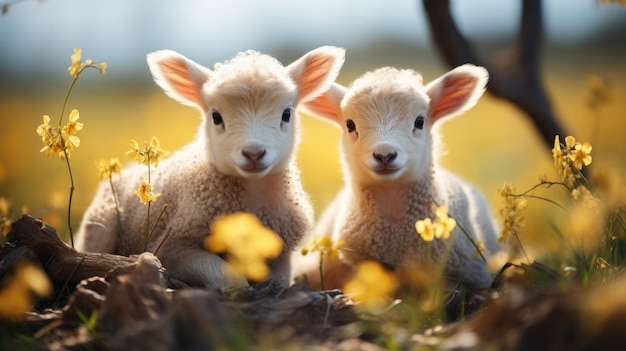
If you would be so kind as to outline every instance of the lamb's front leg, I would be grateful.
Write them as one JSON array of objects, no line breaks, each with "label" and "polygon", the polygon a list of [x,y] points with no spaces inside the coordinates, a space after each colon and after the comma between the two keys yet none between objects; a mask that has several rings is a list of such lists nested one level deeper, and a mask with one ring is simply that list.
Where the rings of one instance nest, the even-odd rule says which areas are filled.
[{"label": "lamb's front leg", "polygon": [[118,246],[119,230],[115,203],[110,189],[108,183],[102,182],[93,201],[84,214],[76,238],[75,248],[79,251],[86,252],[91,252],[112,253],[120,249]]},{"label": "lamb's front leg", "polygon": [[228,291],[248,286],[247,280],[242,276],[234,272],[227,262],[217,255],[206,250],[201,247],[178,247],[174,249],[170,249],[162,247],[157,256],[170,275],[182,281],[194,286],[200,286],[221,289],[219,290]]}]

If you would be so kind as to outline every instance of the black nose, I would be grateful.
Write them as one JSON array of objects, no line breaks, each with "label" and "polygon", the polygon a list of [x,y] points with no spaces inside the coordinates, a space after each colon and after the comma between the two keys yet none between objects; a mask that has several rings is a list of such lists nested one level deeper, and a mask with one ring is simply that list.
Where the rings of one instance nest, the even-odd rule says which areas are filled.
[{"label": "black nose", "polygon": [[373,155],[374,158],[380,162],[380,163],[385,165],[394,161],[397,156],[397,152],[393,152],[385,155],[383,155],[375,153]]},{"label": "black nose", "polygon": [[266,153],[266,151],[264,148],[263,150],[257,151],[252,151],[242,150],[242,153],[244,156],[245,157],[251,161],[255,162],[261,160]]}]

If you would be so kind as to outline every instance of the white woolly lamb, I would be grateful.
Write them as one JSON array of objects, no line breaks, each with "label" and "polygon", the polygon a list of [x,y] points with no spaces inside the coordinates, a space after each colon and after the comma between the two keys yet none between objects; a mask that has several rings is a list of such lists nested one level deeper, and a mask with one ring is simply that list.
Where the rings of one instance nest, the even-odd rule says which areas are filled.
[{"label": "white woolly lamb", "polygon": [[[483,288],[489,286],[491,279],[481,259],[472,257],[476,249],[457,227],[446,241],[437,239],[427,244],[416,232],[415,221],[433,217],[433,204],[447,206],[450,214],[476,240],[481,237],[490,252],[498,251],[495,226],[485,199],[478,191],[438,165],[436,147],[437,129],[444,119],[460,113],[473,106],[484,91],[488,78],[485,68],[465,64],[449,72],[424,87],[421,75],[411,70],[402,70],[386,67],[370,72],[355,81],[349,90],[336,83],[328,92],[300,106],[305,112],[331,120],[342,128],[341,147],[346,186],[324,212],[313,233],[317,235],[330,235],[335,241],[343,239],[345,243],[339,259],[327,261],[324,266],[325,288],[341,288],[350,277],[355,266],[366,258],[373,258],[387,264],[418,266],[431,258],[442,263],[447,241],[456,240],[446,264],[446,276]],[[310,267],[319,256],[300,258],[295,254],[294,275],[307,274],[307,279],[315,286],[319,286],[317,267]]]},{"label": "white woolly lamb", "polygon": [[[147,55],[148,64],[155,81],[169,96],[182,103],[200,109],[203,117],[197,138],[152,170],[151,183],[161,197],[155,202],[149,223],[155,224],[161,205],[169,205],[146,247],[151,252],[162,242],[157,255],[171,275],[190,284],[229,289],[248,285],[243,277],[224,274],[222,269],[227,263],[219,256],[204,249],[203,242],[214,219],[218,216],[242,211],[255,214],[263,224],[279,234],[283,242],[283,253],[270,262],[271,275],[285,286],[290,282],[290,254],[312,225],[312,209],[307,195],[303,190],[294,157],[299,138],[295,108],[297,104],[317,96],[329,88],[343,64],[344,49],[332,47],[321,47],[311,51],[286,67],[272,57],[253,51],[242,52],[229,61],[215,65],[213,70],[202,66],[173,51],[158,51]],[[115,253],[121,251],[114,199],[108,182],[103,182],[84,216],[77,238],[77,249],[84,251]],[[121,210],[121,222],[128,254],[143,252],[148,211],[132,193],[146,177],[146,166],[136,165],[122,170],[121,181],[115,178],[114,185]]]}]

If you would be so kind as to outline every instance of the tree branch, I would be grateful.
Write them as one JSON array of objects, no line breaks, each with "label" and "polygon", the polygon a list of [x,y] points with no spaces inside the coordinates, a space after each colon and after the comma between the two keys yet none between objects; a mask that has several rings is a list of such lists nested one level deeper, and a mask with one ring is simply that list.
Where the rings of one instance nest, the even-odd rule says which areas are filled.
[{"label": "tree branch", "polygon": [[422,0],[428,18],[432,37],[446,64],[452,68],[466,63],[470,63],[484,67],[491,73],[487,89],[495,96],[509,101],[521,110],[527,114],[546,145],[552,148],[555,135],[565,136],[565,132],[553,110],[548,97],[544,90],[541,80],[540,67],[540,46],[543,33],[541,0],[523,0],[519,38],[512,46],[510,60],[506,65],[496,66],[487,63],[476,54],[472,46],[459,30],[451,13],[450,0]]}]

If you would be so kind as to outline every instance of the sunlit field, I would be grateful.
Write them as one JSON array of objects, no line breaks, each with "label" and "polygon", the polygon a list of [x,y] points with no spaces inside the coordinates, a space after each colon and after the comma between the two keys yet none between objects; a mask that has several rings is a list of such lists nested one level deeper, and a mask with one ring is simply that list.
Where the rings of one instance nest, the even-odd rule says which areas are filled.
[{"label": "sunlit field", "polygon": [[[364,261],[341,290],[325,290],[323,263],[353,249],[321,232],[303,242],[302,255],[318,252],[320,290],[301,290],[309,280],[272,292],[266,260],[276,258],[283,250],[283,241],[250,214],[237,214],[214,221],[203,246],[209,251],[223,254],[227,262],[253,285],[213,295],[219,309],[224,301],[238,301],[234,305],[262,307],[256,302],[278,300],[283,315],[317,316],[319,326],[308,322],[306,327],[339,338],[359,339],[393,350],[409,349],[413,346],[446,346],[465,343],[467,334],[473,337],[470,345],[490,345],[495,349],[552,342],[562,347],[585,340],[596,346],[623,338],[624,258],[626,254],[626,144],[624,140],[626,103],[626,48],[596,45],[590,48],[548,48],[544,54],[543,75],[546,89],[566,132],[556,145],[541,140],[526,115],[507,102],[485,93],[473,109],[446,122],[441,129],[443,145],[438,162],[482,190],[488,199],[494,217],[504,229],[500,237],[507,247],[486,259],[481,242],[467,236],[493,278],[488,290],[480,290],[445,275],[445,258],[438,263],[431,246],[419,255],[432,254],[416,267],[403,262]],[[80,71],[59,125],[60,112],[72,77],[50,79],[35,73],[27,79],[0,79],[0,209],[0,230],[6,235],[10,221],[25,212],[54,227],[66,242],[70,242],[68,216],[75,233],[100,181],[96,160],[117,157],[126,166],[136,161],[127,156],[133,138],[141,146],[158,136],[160,147],[173,153],[194,138],[201,122],[200,113],[167,97],[153,82],[146,66],[129,75],[109,66],[102,76],[93,62],[84,63],[74,57],[72,67]],[[11,305],[0,303],[0,327],[0,346],[48,344],[60,336],[68,346],[79,339],[85,345],[113,345],[123,339],[114,331],[104,329],[114,315],[125,313],[115,298],[122,296],[133,304],[142,302],[157,316],[175,304],[159,303],[139,291],[162,292],[164,301],[181,301],[186,290],[178,286],[167,292],[154,264],[156,282],[132,281],[139,268],[146,269],[152,254],[145,254],[138,259],[130,258],[133,269],[107,283],[106,298],[83,311],[73,298],[86,290],[67,288],[71,276],[55,282],[56,302],[45,301],[53,292],[48,275],[34,265],[16,265],[13,274],[6,274],[0,287],[0,301],[12,301]],[[301,144],[296,156],[304,184],[318,216],[343,185],[339,146],[340,128],[310,116],[299,114]],[[385,65],[419,70],[427,83],[448,71],[432,51],[419,50],[406,43],[381,41],[358,50],[350,50],[337,82],[346,85],[366,71]],[[254,338],[246,324],[227,327],[239,346],[256,343],[262,349],[289,349],[284,340],[302,347],[295,338],[298,328],[287,320],[288,327],[260,329]],[[64,311],[62,317],[29,337],[25,324],[1,324],[5,321],[23,321],[33,308],[30,298],[36,295],[49,305],[77,312],[71,324]],[[435,210],[436,218],[416,218],[415,231],[426,242],[455,242],[447,237],[456,225],[467,234],[443,205]],[[68,164],[58,156],[67,149],[53,135],[61,130],[40,126],[49,114],[51,126],[65,126],[73,109],[80,111],[79,146],[66,129],[62,132],[71,146],[71,171],[75,188],[71,197]],[[31,221],[31,234],[37,241],[51,234],[61,247],[66,248],[52,229],[27,216],[16,223],[2,254],[28,246],[22,223]],[[72,263],[73,276],[90,254],[67,249],[66,254],[46,253],[44,266],[48,271],[57,257],[80,255],[80,264]],[[219,323],[206,322],[206,316],[198,318],[200,327],[216,327],[245,315],[231,308],[227,318],[212,310]],[[562,324],[576,332],[578,339],[552,332],[552,324]],[[115,293],[114,286],[121,283],[131,286],[146,284],[150,289],[139,288],[126,294]],[[75,340],[59,331],[73,323],[82,336]],[[345,306],[353,318],[331,324]],[[164,154],[153,149],[155,159],[138,157],[145,165],[157,161]],[[145,205],[155,200],[149,190],[138,195]],[[42,137],[52,152],[49,158],[42,151]],[[283,62],[291,62],[290,52],[277,57]],[[120,230],[121,251],[125,254],[124,235]],[[273,308],[265,308],[261,315],[272,315]],[[395,275],[386,270],[385,264],[394,266]],[[188,320],[188,308],[184,306],[182,319]],[[133,325],[151,322],[128,319]],[[325,311],[314,303],[319,296]],[[445,255],[454,253],[447,243]],[[546,334],[536,335],[532,332],[546,329]],[[142,152],[135,143],[135,156]],[[18,341],[13,334],[25,336]],[[194,289],[209,294],[208,289]]]},{"label": "sunlit field", "polygon": [[[152,136],[158,136],[164,149],[175,151],[193,138],[200,122],[199,113],[168,98],[152,81],[147,68],[130,78],[121,78],[112,67],[101,77],[97,71],[84,73],[69,101],[66,115],[73,108],[79,109],[84,129],[80,131],[81,145],[72,154],[71,162],[76,186],[72,208],[72,225],[77,228],[82,214],[89,203],[99,180],[94,163],[97,158],[119,157],[124,165],[134,161],[125,156],[130,140],[149,141]],[[25,211],[57,227],[67,240],[66,218],[69,184],[66,164],[55,157],[46,157],[40,152],[41,142],[35,131],[45,113],[50,115],[53,123],[57,123],[64,96],[71,79],[69,75],[65,81],[40,79],[28,81],[2,82],[0,100],[0,194],[11,200],[14,217]],[[613,191],[624,193],[626,170],[626,143],[623,138],[626,84],[626,69],[622,66],[624,53],[580,57],[576,52],[550,50],[546,55],[544,67],[546,85],[556,110],[568,131],[580,141],[589,141],[593,144],[591,175],[601,174],[608,178]],[[478,186],[489,198],[495,217],[501,201],[496,190],[506,181],[512,182],[520,192],[536,184],[541,175],[556,178],[550,150],[540,140],[524,115],[506,102],[485,94],[476,106],[465,114],[447,122],[442,130],[445,147],[441,163]],[[330,124],[302,114],[301,143],[297,157],[305,184],[318,215],[342,185],[338,145],[339,129]],[[530,200],[527,215],[527,228],[521,239],[530,248],[541,249],[558,245],[548,226],[563,212],[546,202]],[[607,80],[611,101],[601,106],[599,120],[586,103],[589,93],[588,78],[591,74]],[[417,69],[428,82],[445,72],[445,68],[434,61],[431,53],[418,65],[405,55],[389,63]],[[378,61],[352,63],[350,53],[338,81],[346,84],[366,70],[386,64]],[[569,195],[557,189],[538,189],[537,194],[555,199],[565,198]],[[591,134],[598,122],[598,139]]]}]

